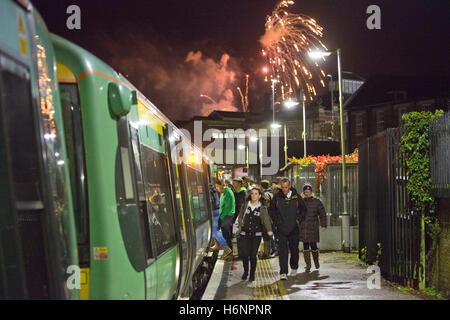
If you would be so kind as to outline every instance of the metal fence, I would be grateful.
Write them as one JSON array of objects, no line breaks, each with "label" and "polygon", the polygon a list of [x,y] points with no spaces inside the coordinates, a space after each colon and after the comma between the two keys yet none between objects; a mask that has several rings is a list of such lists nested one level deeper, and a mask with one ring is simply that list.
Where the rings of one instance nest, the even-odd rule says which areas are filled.
[{"label": "metal fence", "polygon": [[440,198],[450,198],[450,119],[450,113],[446,112],[442,117],[435,118],[430,127],[430,170],[432,183],[431,187],[431,191],[434,196]]},{"label": "metal fence", "polygon": [[[341,164],[331,164],[327,166],[326,176],[327,180],[323,181],[320,187],[319,198],[323,203],[327,213],[327,222],[328,226],[341,226],[342,220],[340,217],[343,211],[342,182],[342,168]],[[351,226],[358,226],[358,164],[352,163],[346,163],[347,191],[347,209],[350,215],[350,222]],[[304,167],[300,170],[300,166],[294,165],[288,169],[287,175],[291,180],[293,185],[297,190],[301,191],[304,183],[308,181],[315,187],[316,176],[314,164]]]},{"label": "metal fence", "polygon": [[[360,219],[359,238],[360,258],[369,263],[379,262],[382,275],[389,280],[411,286],[418,286],[419,276],[424,276],[423,267],[420,263],[420,245],[421,223],[420,215],[410,209],[409,198],[406,187],[407,179],[405,158],[398,148],[403,129],[388,129],[384,132],[368,139],[363,143],[359,145],[359,215]],[[365,248],[365,254],[361,249]]]}]

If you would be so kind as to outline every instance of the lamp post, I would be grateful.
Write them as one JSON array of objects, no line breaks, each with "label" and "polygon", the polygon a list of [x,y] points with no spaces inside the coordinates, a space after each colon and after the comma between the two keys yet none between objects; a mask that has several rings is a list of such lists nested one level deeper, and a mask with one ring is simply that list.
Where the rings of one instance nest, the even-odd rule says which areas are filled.
[{"label": "lamp post", "polygon": [[329,56],[334,53],[337,55],[338,75],[339,102],[340,114],[340,128],[341,142],[342,164],[342,172],[343,204],[342,222],[343,244],[343,248],[344,252],[350,252],[351,246],[350,239],[350,217],[347,211],[347,190],[345,170],[345,166],[346,162],[345,159],[344,136],[343,118],[342,93],[342,82],[341,59],[341,49],[339,48],[334,51],[321,51],[309,52],[309,56],[313,59],[324,58],[322,57]]},{"label": "lamp post", "polygon": [[272,84],[272,101],[273,117],[273,121],[271,126],[273,129],[277,129],[280,128],[280,125],[276,123],[275,122],[275,102],[274,93],[275,83],[278,83],[278,80],[274,79],[271,80]]},{"label": "lamp post", "polygon": [[[330,101],[332,116],[332,121],[334,121],[334,98],[333,94],[334,88],[331,88],[331,101]],[[333,82],[333,76],[331,74],[327,74],[327,78],[328,77],[330,78],[330,82]]]},{"label": "lamp post", "polygon": [[[290,100],[286,101],[285,100],[284,104],[287,108],[291,108],[296,106],[300,103],[299,102]],[[287,164],[287,150],[286,133],[286,125],[285,127],[285,161]],[[304,156],[306,156],[306,143],[304,143]],[[304,135],[304,131],[305,123],[303,123],[303,133]],[[304,110],[304,103],[303,105],[303,112]]]}]

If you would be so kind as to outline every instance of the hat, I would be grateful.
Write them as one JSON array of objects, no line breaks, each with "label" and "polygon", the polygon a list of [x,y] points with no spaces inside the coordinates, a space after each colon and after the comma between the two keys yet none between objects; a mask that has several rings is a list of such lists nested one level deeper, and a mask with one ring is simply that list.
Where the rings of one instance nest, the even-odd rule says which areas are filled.
[{"label": "hat", "polygon": [[271,183],[267,180],[261,180],[261,183],[265,183],[269,184]]},{"label": "hat", "polygon": [[311,190],[312,192],[312,186],[310,182],[305,182],[303,186],[303,191],[307,190]]}]

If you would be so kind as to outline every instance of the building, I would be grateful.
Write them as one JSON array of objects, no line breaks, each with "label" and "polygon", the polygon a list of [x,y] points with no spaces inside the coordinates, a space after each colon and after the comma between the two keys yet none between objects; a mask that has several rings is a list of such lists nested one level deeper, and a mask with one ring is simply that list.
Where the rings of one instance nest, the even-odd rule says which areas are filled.
[{"label": "building", "polygon": [[413,111],[433,110],[442,109],[448,112],[450,105],[450,89],[448,77],[430,77],[394,76],[375,76],[368,79],[344,104],[344,110],[346,111],[348,120],[346,131],[346,146],[347,152],[351,151],[367,138],[373,136],[387,128],[394,128],[400,126],[402,114]]},{"label": "building", "polygon": [[[273,113],[251,113],[220,111],[214,111],[206,117],[202,116],[196,116],[187,121],[178,121],[176,125],[187,130],[193,139],[197,127],[203,137],[209,129],[214,129],[211,134],[210,141],[202,141],[202,147],[206,148],[213,140],[232,138],[233,144],[229,148],[223,139],[223,147],[222,164],[218,163],[218,167],[229,178],[237,176],[247,175],[256,180],[260,180],[260,145],[257,141],[262,138],[266,138],[272,134],[271,125],[273,121]],[[317,155],[326,154],[335,155],[340,154],[338,138],[333,134],[330,123],[331,111],[327,111],[317,105],[311,105],[306,108],[306,131],[308,155]],[[291,109],[281,108],[275,115],[276,122],[282,124],[279,130],[280,135],[278,139],[278,158],[279,168],[285,167],[285,132],[286,134],[287,157],[303,157],[303,140],[302,136],[303,126],[303,118],[301,105]],[[268,153],[271,149],[270,140],[268,137]],[[256,159],[257,165],[251,159]],[[231,165],[230,159],[234,160]]]}]

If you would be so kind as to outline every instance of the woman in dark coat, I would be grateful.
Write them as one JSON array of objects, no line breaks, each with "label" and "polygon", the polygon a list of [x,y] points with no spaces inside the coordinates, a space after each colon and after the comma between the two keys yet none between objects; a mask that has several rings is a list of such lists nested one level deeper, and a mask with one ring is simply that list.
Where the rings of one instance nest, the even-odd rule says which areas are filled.
[{"label": "woman in dark coat", "polygon": [[300,224],[299,240],[303,242],[304,251],[303,251],[305,263],[306,264],[305,271],[309,272],[311,268],[311,252],[313,257],[313,258],[316,269],[320,268],[319,259],[319,251],[317,246],[317,242],[320,242],[319,231],[319,219],[322,231],[326,231],[327,225],[326,214],[325,209],[321,201],[312,194],[312,185],[308,182],[306,182],[303,187],[303,192],[301,195],[307,207],[307,214]]},{"label": "woman in dark coat", "polygon": [[242,280],[246,280],[249,273],[249,261],[250,263],[250,273],[249,280],[250,282],[255,280],[255,273],[257,261],[257,253],[260,245],[263,232],[267,232],[268,237],[272,235],[271,223],[267,208],[263,202],[261,189],[253,188],[250,193],[240,211],[238,216],[239,230],[236,235],[240,235],[240,255],[242,258],[244,269]]}]

